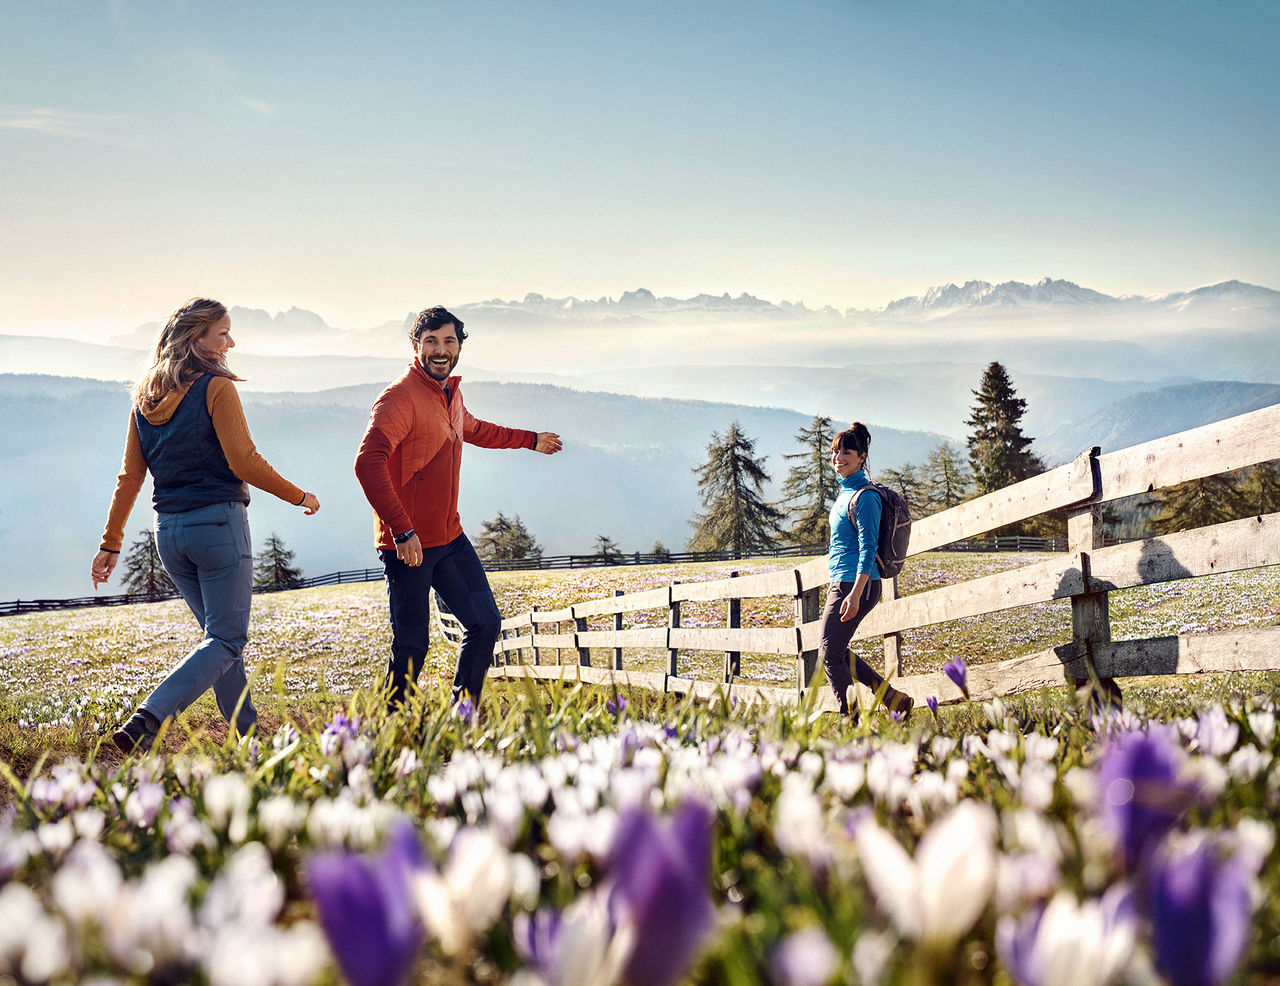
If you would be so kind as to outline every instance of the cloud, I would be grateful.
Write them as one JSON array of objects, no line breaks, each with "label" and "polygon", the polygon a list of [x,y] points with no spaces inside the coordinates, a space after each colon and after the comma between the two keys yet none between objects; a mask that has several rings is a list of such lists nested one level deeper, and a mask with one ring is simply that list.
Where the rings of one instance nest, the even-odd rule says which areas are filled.
[{"label": "cloud", "polygon": [[124,116],[83,113],[51,107],[0,107],[0,128],[30,131],[47,135],[79,138],[106,139],[112,136],[114,128],[129,119]]}]

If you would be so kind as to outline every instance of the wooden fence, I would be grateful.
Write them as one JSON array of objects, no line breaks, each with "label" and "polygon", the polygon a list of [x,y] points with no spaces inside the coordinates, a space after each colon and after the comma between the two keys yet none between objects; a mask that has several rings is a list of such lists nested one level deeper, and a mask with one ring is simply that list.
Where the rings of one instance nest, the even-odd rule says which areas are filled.
[{"label": "wooden fence", "polygon": [[[932,551],[1050,511],[1064,511],[1068,518],[1067,550],[1042,562],[898,598],[896,580],[885,583],[885,598],[859,626],[855,639],[882,638],[886,676],[919,703],[931,695],[944,702],[960,700],[959,690],[939,671],[901,677],[902,632],[931,625],[1059,599],[1071,600],[1072,638],[1046,650],[968,669],[969,693],[977,700],[1067,684],[1079,687],[1127,676],[1222,671],[1280,669],[1280,627],[1115,641],[1110,633],[1108,594],[1115,590],[1280,564],[1280,514],[1268,514],[1124,544],[1102,545],[1100,508],[1108,502],[1280,458],[1280,404],[1110,454],[1093,447],[1069,464],[914,523],[909,555]],[[534,611],[504,620],[489,675],[499,678],[569,679],[633,685],[679,693],[718,694],[790,704],[800,701],[817,668],[822,594],[829,580],[825,555],[790,569],[700,583],[684,583],[582,602],[552,611]],[[741,684],[741,653],[791,656],[796,663],[794,688]],[[794,620],[784,627],[740,627],[742,599],[789,597]],[[697,680],[681,672],[683,651],[724,651],[724,671],[719,680]],[[727,614],[723,628],[682,628],[681,605],[690,601],[723,603]],[[662,671],[627,671],[623,654],[630,648],[662,649],[668,654]],[[653,623],[665,613],[665,625],[626,628],[626,616],[644,612]],[[835,698],[825,687],[813,707],[835,709]],[[864,707],[871,697],[858,685]]]}]

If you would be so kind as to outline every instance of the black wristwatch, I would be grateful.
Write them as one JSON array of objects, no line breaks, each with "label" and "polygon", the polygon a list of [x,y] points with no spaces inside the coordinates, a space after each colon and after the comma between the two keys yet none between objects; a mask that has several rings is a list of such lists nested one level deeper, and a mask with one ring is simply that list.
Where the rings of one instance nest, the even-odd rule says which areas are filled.
[{"label": "black wristwatch", "polygon": [[416,535],[414,529],[410,528],[410,529],[400,534],[392,536],[395,544],[402,544]]}]

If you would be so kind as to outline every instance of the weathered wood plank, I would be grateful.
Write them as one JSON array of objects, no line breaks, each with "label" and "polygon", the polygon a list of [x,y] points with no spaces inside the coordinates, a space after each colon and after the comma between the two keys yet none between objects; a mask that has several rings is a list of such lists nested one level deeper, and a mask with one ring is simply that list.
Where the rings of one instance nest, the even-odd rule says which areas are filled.
[{"label": "weathered wood plank", "polygon": [[635,628],[620,630],[601,630],[580,632],[576,635],[578,648],[608,648],[631,647],[666,648],[668,644],[668,628],[663,626],[651,628]]},{"label": "weathered wood plank", "polygon": [[815,589],[820,589],[830,584],[830,570],[827,556],[822,556],[813,559],[797,567],[794,571],[797,584],[793,591],[803,592]]},{"label": "weathered wood plank", "polygon": [[1114,642],[1095,651],[1095,666],[1100,674],[1122,676],[1280,670],[1280,626],[1257,629],[1182,635]]},{"label": "weathered wood plank", "polygon": [[531,614],[527,612],[515,616],[503,619],[500,625],[501,630],[512,631],[526,630],[531,629],[532,623],[530,618]]},{"label": "weathered wood plank", "polygon": [[674,628],[669,631],[669,646],[680,649],[715,650],[795,655],[800,651],[795,627],[771,628],[752,627],[736,629],[722,628]]},{"label": "weathered wood plank", "polygon": [[1090,553],[1089,590],[1098,592],[1170,581],[1179,579],[1280,564],[1280,513],[1273,513],[1095,550]]},{"label": "weathered wood plank", "polygon": [[556,623],[573,619],[572,607],[565,607],[557,610],[537,610],[530,614],[532,621],[539,625],[550,623]]},{"label": "weathered wood plank", "polygon": [[670,598],[670,587],[661,587],[656,589],[587,601],[573,604],[570,608],[575,618],[609,615],[649,609],[667,608]]},{"label": "weathered wood plank", "polygon": [[531,636],[532,646],[539,648],[549,648],[566,649],[575,647],[575,633],[536,633]]},{"label": "weathered wood plank", "polygon": [[1079,555],[1069,553],[1052,557],[1046,561],[882,603],[873,609],[856,631],[855,638],[860,639],[1049,600],[1068,597],[1085,591]]},{"label": "weathered wood plank", "polygon": [[734,598],[757,598],[793,594],[795,587],[794,569],[786,568],[780,570],[711,581],[682,583],[672,588],[672,599],[684,601],[718,601]]},{"label": "weathered wood plank", "polygon": [[1101,456],[1099,460],[1103,500],[1110,500],[1153,491],[1189,480],[1208,476],[1280,458],[1280,403],[1238,416]]},{"label": "weathered wood plank", "polygon": [[1098,451],[1094,449],[1083,453],[1071,463],[914,522],[908,554],[915,555],[966,538],[980,535],[1012,523],[1089,499],[1095,493],[1093,468],[1090,457]]}]

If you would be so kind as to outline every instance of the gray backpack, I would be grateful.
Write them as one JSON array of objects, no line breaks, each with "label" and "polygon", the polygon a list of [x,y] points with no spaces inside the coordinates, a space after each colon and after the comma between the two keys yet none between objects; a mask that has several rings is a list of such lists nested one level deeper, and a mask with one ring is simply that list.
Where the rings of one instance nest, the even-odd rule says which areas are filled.
[{"label": "gray backpack", "polygon": [[882,578],[895,578],[901,573],[908,550],[912,520],[907,502],[897,491],[881,483],[871,482],[856,491],[849,504],[848,513],[856,532],[857,527],[856,506],[858,496],[867,489],[872,489],[880,496],[882,507],[876,559]]}]

